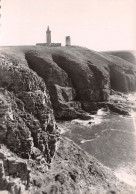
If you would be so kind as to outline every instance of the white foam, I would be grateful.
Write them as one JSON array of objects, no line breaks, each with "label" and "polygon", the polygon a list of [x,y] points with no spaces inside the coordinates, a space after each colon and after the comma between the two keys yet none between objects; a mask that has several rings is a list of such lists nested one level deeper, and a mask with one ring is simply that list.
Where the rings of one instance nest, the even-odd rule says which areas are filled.
[{"label": "white foam", "polygon": [[95,121],[91,119],[87,120],[86,120],[75,119],[70,122],[73,124],[77,124],[85,126],[91,126],[91,124]]},{"label": "white foam", "polygon": [[136,101],[136,93],[133,93],[126,95],[128,100],[135,103]]},{"label": "white foam", "polygon": [[102,116],[99,116],[95,115],[94,118],[94,125],[98,125],[102,123],[102,122],[106,119],[102,118]]},{"label": "white foam", "polygon": [[95,139],[92,139],[88,140],[81,140],[80,143],[83,143],[81,144],[92,141]]},{"label": "white foam", "polygon": [[98,125],[105,121],[108,121],[108,119],[103,118],[103,116],[108,114],[108,112],[105,112],[104,109],[100,109],[98,110],[96,115],[91,115],[92,119],[86,120],[75,119],[70,122],[73,124],[79,124],[79,125],[91,127],[91,126]]},{"label": "white foam", "polygon": [[107,115],[108,112],[104,110],[106,109],[102,108],[98,110],[96,115],[100,116]]},{"label": "white foam", "polygon": [[136,118],[136,112],[132,110],[131,110],[130,114],[131,118]]}]

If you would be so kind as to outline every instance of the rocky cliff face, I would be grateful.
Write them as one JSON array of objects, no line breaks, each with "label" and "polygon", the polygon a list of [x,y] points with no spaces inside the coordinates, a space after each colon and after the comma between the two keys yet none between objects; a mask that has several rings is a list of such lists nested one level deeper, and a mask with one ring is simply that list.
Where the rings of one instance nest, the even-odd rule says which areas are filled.
[{"label": "rocky cliff face", "polygon": [[[1,59],[0,68],[0,143],[3,144],[13,152],[19,157],[26,159],[33,159],[37,160],[38,156],[47,167],[48,162],[49,164],[54,155],[56,147],[56,143],[58,139],[59,135],[54,118],[52,107],[50,102],[50,98],[45,85],[42,79],[37,76],[37,74],[32,71],[26,66],[17,62],[16,63],[6,55],[1,54],[0,59]],[[1,163],[2,176],[5,177],[4,173],[10,176],[10,175],[21,178],[23,171],[26,174],[24,179],[27,180],[28,173],[26,164],[16,161],[12,158],[11,160],[3,154],[1,152],[3,161]],[[1,186],[0,187],[2,189],[10,187],[11,191],[12,182],[8,181],[4,178]],[[3,170],[3,165],[6,165],[5,170]],[[18,169],[20,169],[20,173]],[[18,173],[18,175],[15,174]]]},{"label": "rocky cliff face", "polygon": [[[100,53],[83,48],[77,47],[60,47],[56,48],[40,47],[17,47],[13,48],[9,48],[5,49],[5,53],[11,58],[13,63],[16,64],[19,62],[22,64],[25,64],[25,67],[29,67],[36,72],[39,76],[43,78],[49,92],[50,97],[54,111],[55,119],[64,119],[66,120],[78,118],[88,119],[88,114],[84,111],[90,112],[97,111],[101,106],[105,104],[100,102],[108,102],[111,94],[111,90],[123,92],[125,93],[132,92],[136,90],[136,66],[115,56],[103,53]],[[107,106],[114,111],[118,109],[111,108],[112,106],[107,103]],[[12,88],[11,83],[9,87],[7,84],[7,87]]]},{"label": "rocky cliff face", "polygon": [[87,194],[108,193],[133,194],[134,192],[133,188],[130,187],[125,184],[120,182],[115,176],[111,170],[107,168],[102,165],[94,158],[90,156],[82,150],[70,140],[60,138],[57,144],[57,148],[53,159],[51,163],[47,165],[44,160],[40,153],[36,159],[28,159],[30,160],[23,159],[17,156],[12,152],[4,146],[1,146],[0,153],[0,191],[4,190],[12,194],[22,194],[20,193],[29,194],[62,194],[69,193],[73,194],[80,193]]},{"label": "rocky cliff face", "polygon": [[38,77],[35,73],[26,67],[19,64],[14,65],[9,59],[9,62],[6,58],[1,58],[0,71],[0,108],[1,116],[0,131],[1,135],[0,138],[2,143],[3,143],[18,155],[25,158],[28,158],[32,156],[35,157],[35,148],[46,156],[46,160],[50,161],[54,154],[55,149],[56,135],[57,131],[53,113],[52,108],[49,97],[46,87],[42,79]]},{"label": "rocky cliff face", "polygon": [[[78,47],[71,47],[67,48],[60,48],[56,49],[52,48],[40,48],[38,51],[38,47],[35,51],[30,50],[25,52],[25,57],[27,61],[29,67],[38,73],[44,80],[46,84],[49,91],[56,119],[68,119],[80,117],[81,118],[85,118],[85,114],[82,110],[89,112],[97,110],[99,106],[95,106],[94,103],[104,102],[108,102],[110,95],[112,89],[116,91],[125,92],[132,92],[136,90],[136,67],[132,64],[117,57],[92,51]],[[90,108],[94,106],[94,109]],[[112,107],[107,104],[107,106]]]},{"label": "rocky cliff face", "polygon": [[[63,118],[67,119],[79,117],[82,118],[89,118],[88,114],[83,109],[86,102],[86,110],[89,109],[87,105],[91,102],[107,101],[109,97],[111,84],[110,69],[111,63],[107,61],[104,56],[101,56],[96,53],[90,54],[90,51],[86,50],[82,53],[79,48],[72,54],[74,50],[69,51],[65,50],[44,49],[30,48],[11,48],[1,52],[0,57],[0,189],[8,191],[13,194],[21,193],[21,192],[34,194],[57,193],[84,193],[88,194],[93,193],[125,193],[133,193],[133,189],[118,181],[111,171],[103,166],[95,159],[88,155],[70,140],[61,138],[58,132],[54,117],[54,112],[56,118]],[[131,64],[128,69],[133,69],[133,85],[135,82],[135,70]],[[100,59],[103,59],[100,65]]]}]

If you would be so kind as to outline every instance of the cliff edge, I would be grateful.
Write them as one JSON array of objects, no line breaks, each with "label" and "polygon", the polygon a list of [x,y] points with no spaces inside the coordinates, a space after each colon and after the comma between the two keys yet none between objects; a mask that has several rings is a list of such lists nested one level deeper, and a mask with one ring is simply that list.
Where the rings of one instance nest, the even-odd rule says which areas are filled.
[{"label": "cliff edge", "polygon": [[[103,166],[94,158],[90,156],[71,141],[69,139],[60,137],[54,116],[60,119],[64,118],[68,119],[76,117],[88,118],[89,116],[86,111],[90,112],[90,105],[88,109],[87,104],[97,102],[106,102],[109,97],[111,88],[113,88],[111,72],[118,71],[127,85],[123,90],[126,92],[135,90],[136,77],[135,79],[136,70],[134,66],[119,59],[117,64],[115,64],[116,58],[108,56],[108,59],[104,56],[95,52],[85,49],[70,47],[72,48],[57,48],[15,47],[1,49],[0,58],[0,189],[8,191],[13,194],[22,193],[42,194],[61,193],[82,193],[86,194],[95,193],[116,193],[129,194],[134,192],[132,188],[119,181],[113,174],[111,170]],[[116,74],[112,74],[114,80]],[[114,86],[117,91],[119,87]],[[125,75],[123,72],[127,72]]]},{"label": "cliff edge", "polygon": [[123,103],[123,106],[119,104],[110,101],[110,96],[113,95],[113,90],[115,94],[119,92],[126,94],[127,93],[136,91],[136,66],[122,59],[115,56],[110,55],[103,53],[96,52],[85,48],[77,47],[59,47],[55,48],[51,47],[9,47],[4,49],[5,54],[12,58],[13,61],[18,61],[23,64],[24,63],[28,67],[37,73],[44,81],[49,92],[51,102],[53,107],[54,113],[56,119],[62,119],[66,120],[78,118],[85,119],[90,118],[86,112],[92,113],[92,111],[96,111],[102,107],[108,107],[112,111],[118,112],[124,114],[128,113]]}]

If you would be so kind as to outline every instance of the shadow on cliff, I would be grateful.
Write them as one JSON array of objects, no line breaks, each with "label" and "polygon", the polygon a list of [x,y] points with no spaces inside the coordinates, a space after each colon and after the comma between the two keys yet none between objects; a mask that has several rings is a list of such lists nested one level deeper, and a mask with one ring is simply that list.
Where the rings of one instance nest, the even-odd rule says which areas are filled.
[{"label": "shadow on cliff", "polygon": [[[96,102],[107,102],[110,94],[111,86],[111,66],[115,64],[111,62],[107,58],[99,53],[78,47],[60,48],[41,48],[31,47],[29,48],[23,47],[12,48],[8,48],[0,54],[0,161],[0,190],[6,190],[13,194],[24,193],[43,194],[60,193],[87,193],[85,194],[96,193],[134,193],[132,188],[118,180],[110,169],[106,168],[95,159],[80,148],[70,140],[59,136],[58,129],[55,122],[52,106],[53,106],[56,118],[66,118],[81,117],[87,118],[87,113],[83,110],[85,101],[89,104]],[[133,78],[135,84],[135,69],[132,64],[124,64],[127,70],[133,70]],[[51,97],[52,105],[50,101]]]},{"label": "shadow on cliff", "polygon": [[[84,111],[91,112],[100,108],[99,103],[100,102],[108,102],[110,94],[112,89],[116,91],[125,93],[134,92],[136,89],[136,66],[124,60],[114,56],[96,52],[83,48],[79,47],[45,48],[41,47],[34,50],[36,51],[29,50],[25,53],[25,57],[30,68],[34,70],[39,76],[43,78],[46,84],[49,91],[51,100],[55,114],[56,119],[68,119],[81,118],[85,119],[85,114],[88,117]],[[98,102],[96,106],[94,102]],[[104,103],[101,103],[102,107]]]}]

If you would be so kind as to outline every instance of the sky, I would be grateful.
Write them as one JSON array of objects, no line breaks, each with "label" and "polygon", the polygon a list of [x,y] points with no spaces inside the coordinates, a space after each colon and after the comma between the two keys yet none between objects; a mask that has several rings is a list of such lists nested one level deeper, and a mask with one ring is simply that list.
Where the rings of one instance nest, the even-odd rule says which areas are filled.
[{"label": "sky", "polygon": [[52,42],[60,42],[65,46],[65,37],[70,35],[72,45],[77,45],[89,48],[90,49],[98,51],[111,50],[134,50],[136,46],[136,14],[135,10],[136,6],[136,0],[1,0],[1,16],[0,20],[1,24],[0,35],[0,45],[34,45],[38,43],[46,42],[46,32],[47,26],[51,26],[50,27],[52,38]]}]

